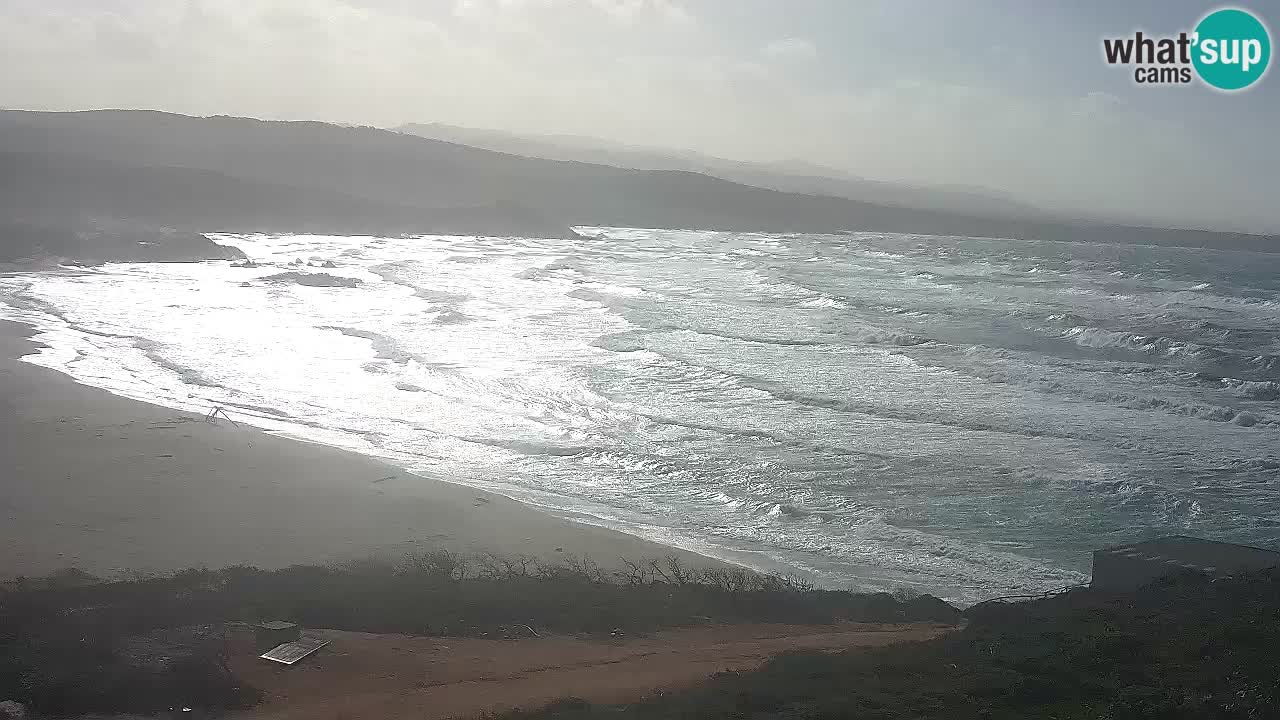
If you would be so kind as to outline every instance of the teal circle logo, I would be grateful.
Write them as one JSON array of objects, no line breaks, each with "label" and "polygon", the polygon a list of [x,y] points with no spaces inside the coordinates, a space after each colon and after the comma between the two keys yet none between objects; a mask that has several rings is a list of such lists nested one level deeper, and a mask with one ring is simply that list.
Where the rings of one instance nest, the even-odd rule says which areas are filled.
[{"label": "teal circle logo", "polygon": [[1270,39],[1267,29],[1259,19],[1247,11],[1233,8],[1225,8],[1214,11],[1203,18],[1195,28],[1192,62],[1200,78],[1211,87],[1226,91],[1242,90],[1257,82],[1266,72],[1271,54]]}]

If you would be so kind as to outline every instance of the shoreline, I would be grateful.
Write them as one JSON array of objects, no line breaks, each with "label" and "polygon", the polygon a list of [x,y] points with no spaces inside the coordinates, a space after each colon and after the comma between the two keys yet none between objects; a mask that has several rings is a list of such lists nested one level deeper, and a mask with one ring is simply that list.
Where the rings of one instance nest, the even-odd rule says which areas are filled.
[{"label": "shoreline", "polygon": [[432,550],[533,556],[544,561],[584,554],[607,569],[623,560],[674,555],[696,566],[725,565],[724,561],[595,525],[577,522],[492,492],[415,475],[377,459],[327,445],[284,437],[256,428],[204,421],[204,416],[122,397],[79,383],[65,374],[19,360],[36,347],[34,327],[5,319],[0,322],[0,465],[8,470],[0,478],[0,543],[9,550],[0,561],[0,579],[45,575],[71,567],[104,577],[245,564],[268,568],[393,556]]}]

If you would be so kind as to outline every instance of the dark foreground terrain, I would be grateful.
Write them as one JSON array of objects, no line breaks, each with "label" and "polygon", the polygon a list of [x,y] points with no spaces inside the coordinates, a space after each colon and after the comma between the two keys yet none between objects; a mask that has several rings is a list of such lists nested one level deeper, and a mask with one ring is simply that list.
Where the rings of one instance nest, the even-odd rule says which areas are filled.
[{"label": "dark foreground terrain", "polygon": [[570,700],[539,711],[513,714],[511,719],[555,718],[628,720],[646,718],[806,718],[927,719],[1006,718],[1107,719],[1280,718],[1280,675],[1276,665],[1280,643],[1280,571],[1217,582],[1191,577],[1168,580],[1130,595],[1108,595],[1080,588],[1057,597],[1011,605],[991,603],[970,608],[964,630],[924,643],[896,645],[868,652],[781,656],[755,672],[720,674],[699,688],[626,705],[605,706]]},{"label": "dark foreground terrain", "polygon": [[374,634],[330,630],[308,631],[330,642],[298,666],[284,668],[260,659],[255,649],[230,646],[227,662],[237,677],[262,692],[262,701],[234,717],[238,720],[315,720],[370,718],[381,720],[451,720],[488,717],[517,708],[542,707],[568,696],[600,703],[623,703],[699,685],[714,673],[754,671],[771,658],[785,652],[862,651],[898,643],[924,641],[952,631],[954,627],[923,623],[854,623],[820,624],[735,623],[678,628],[640,635],[526,637],[519,640]]},{"label": "dark foreground terrain", "polygon": [[[342,681],[356,689],[329,700],[392,708],[403,694],[430,705],[434,695],[493,681],[482,668],[513,657],[513,683],[551,667],[568,688],[612,662],[634,663],[665,678],[685,663],[689,672],[725,670],[690,688],[672,675],[666,692],[622,704],[607,703],[643,696],[644,684],[582,694],[598,702],[570,698],[539,708],[549,697],[545,687],[512,688],[507,707],[523,704],[510,718],[1055,718],[1272,718],[1280,716],[1280,677],[1275,664],[1280,638],[1280,569],[1216,583],[1194,576],[1170,579],[1131,594],[1106,594],[1083,588],[1030,602],[982,604],[966,610],[962,629],[949,633],[928,629],[960,622],[962,613],[933,598],[812,590],[799,581],[724,568],[690,571],[675,561],[652,561],[605,571],[583,557],[548,566],[531,560],[434,552],[412,556],[394,564],[370,561],[341,567],[302,566],[271,572],[244,567],[106,584],[77,573],[13,584],[0,595],[0,694],[49,715],[95,712],[160,712],[179,706],[214,714],[254,708],[282,717],[298,717],[293,695],[314,702],[319,688]],[[249,655],[228,655],[225,621],[281,617],[324,630],[335,644],[330,656],[307,671],[270,672]],[[408,667],[422,673],[401,694],[376,667]],[[462,671],[449,662],[458,653],[474,655],[479,676],[445,681]],[[544,663],[526,655],[545,645],[560,654]],[[795,648],[804,652],[781,655],[757,670],[758,660]],[[444,647],[412,637],[455,637]],[[667,628],[706,627],[706,638]],[[653,665],[654,652],[671,658]]]},{"label": "dark foreground terrain", "polygon": [[339,567],[300,566],[276,571],[239,567],[215,571],[193,570],[161,578],[103,583],[75,571],[40,581],[20,580],[0,595],[0,695],[50,715],[123,712],[147,713],[188,706],[205,712],[254,706],[263,696],[239,677],[227,662],[225,622],[238,620],[289,619],[310,628],[410,635],[518,639],[554,636],[627,637],[673,627],[749,623],[829,624],[839,622],[954,624],[960,613],[936,598],[812,590],[799,581],[730,568],[690,569],[675,559],[620,565],[621,570],[604,570],[586,557],[570,557],[557,564],[542,564],[532,559],[458,555],[443,551],[408,556],[396,564],[371,561]]}]

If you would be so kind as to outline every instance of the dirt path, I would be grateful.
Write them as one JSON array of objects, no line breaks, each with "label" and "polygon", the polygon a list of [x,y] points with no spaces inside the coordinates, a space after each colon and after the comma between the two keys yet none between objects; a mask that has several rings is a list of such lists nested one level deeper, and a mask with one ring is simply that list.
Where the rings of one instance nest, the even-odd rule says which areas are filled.
[{"label": "dirt path", "polygon": [[835,650],[928,639],[948,631],[948,627],[929,625],[876,625],[850,624],[819,626],[767,625],[722,626],[668,631],[651,637],[608,641],[549,638],[512,641],[453,638],[430,638],[331,631],[315,632],[332,640],[331,644],[293,667],[276,666],[247,652],[234,656],[232,666],[242,679],[268,693],[264,703],[242,717],[279,720],[378,720],[473,717],[483,712],[544,705],[559,698],[574,696],[601,702],[635,700],[659,690],[691,685],[718,671],[756,668],[772,655],[791,650]]}]

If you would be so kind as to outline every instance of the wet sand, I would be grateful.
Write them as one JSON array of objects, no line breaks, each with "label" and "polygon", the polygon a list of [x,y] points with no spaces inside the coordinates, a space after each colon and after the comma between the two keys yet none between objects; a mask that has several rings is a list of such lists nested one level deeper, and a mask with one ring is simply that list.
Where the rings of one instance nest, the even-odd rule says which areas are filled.
[{"label": "wet sand", "polygon": [[703,565],[717,562],[613,531],[576,523],[491,493],[412,475],[376,460],[334,448],[284,438],[226,421],[206,422],[202,416],[123,398],[78,384],[65,375],[17,360],[34,349],[28,326],[0,320],[0,548],[0,579],[44,575],[73,566],[101,577],[244,564],[270,568],[296,564],[332,562],[443,548],[459,551],[534,555],[545,559],[586,554],[605,567],[618,561],[674,554]]}]

